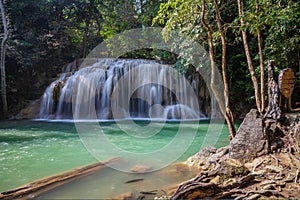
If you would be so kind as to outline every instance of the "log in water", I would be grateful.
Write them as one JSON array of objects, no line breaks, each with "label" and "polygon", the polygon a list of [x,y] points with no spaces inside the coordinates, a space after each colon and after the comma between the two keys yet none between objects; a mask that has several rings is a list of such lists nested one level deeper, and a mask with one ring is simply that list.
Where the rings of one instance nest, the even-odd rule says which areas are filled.
[{"label": "log in water", "polygon": [[44,178],[25,185],[15,189],[0,193],[0,199],[17,199],[15,198],[29,199],[34,198],[46,192],[63,185],[75,180],[81,177],[89,175],[94,173],[104,168],[106,163],[111,162],[115,162],[119,160],[120,159],[113,159],[106,162],[96,163],[79,168],[68,171],[60,174]]}]

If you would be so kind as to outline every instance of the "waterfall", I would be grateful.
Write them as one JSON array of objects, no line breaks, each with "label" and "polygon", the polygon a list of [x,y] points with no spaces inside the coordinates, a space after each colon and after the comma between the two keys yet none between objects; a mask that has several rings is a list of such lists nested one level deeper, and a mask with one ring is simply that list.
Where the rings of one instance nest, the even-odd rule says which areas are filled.
[{"label": "waterfall", "polygon": [[137,59],[100,59],[99,61],[90,66],[84,67],[76,71],[73,66],[67,66],[66,69],[58,79],[51,83],[44,93],[40,109],[39,117],[44,119],[118,119],[131,117],[132,118],[153,118],[176,119],[196,119],[206,117],[199,109],[200,100],[194,91],[199,91],[199,80],[192,80],[192,86],[185,80],[184,76],[173,73],[174,69],[169,65],[160,64],[156,61]]}]

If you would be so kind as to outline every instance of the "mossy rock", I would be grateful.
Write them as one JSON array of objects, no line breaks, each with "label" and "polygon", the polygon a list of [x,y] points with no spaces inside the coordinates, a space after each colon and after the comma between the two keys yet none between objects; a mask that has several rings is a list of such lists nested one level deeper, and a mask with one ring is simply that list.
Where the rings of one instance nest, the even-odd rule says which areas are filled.
[{"label": "mossy rock", "polygon": [[223,181],[229,178],[238,177],[246,175],[250,173],[250,171],[238,160],[232,159],[228,159],[220,163],[220,166],[218,170],[219,172],[219,174]]}]

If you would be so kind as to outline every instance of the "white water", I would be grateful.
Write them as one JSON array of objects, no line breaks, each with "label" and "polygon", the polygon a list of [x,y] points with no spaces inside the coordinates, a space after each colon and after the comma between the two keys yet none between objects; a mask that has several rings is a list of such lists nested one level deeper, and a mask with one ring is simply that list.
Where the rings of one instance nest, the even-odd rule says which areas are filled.
[{"label": "white water", "polygon": [[159,64],[155,61],[143,60],[107,59],[102,59],[91,66],[89,66],[76,71],[67,66],[64,73],[46,89],[41,105],[40,114],[40,119],[75,119],[80,120],[141,118],[162,119],[198,119],[206,116],[199,110],[199,104],[198,97],[195,96],[194,90],[198,91],[198,81],[192,80],[192,86],[187,82],[183,76],[175,72],[171,66]]}]

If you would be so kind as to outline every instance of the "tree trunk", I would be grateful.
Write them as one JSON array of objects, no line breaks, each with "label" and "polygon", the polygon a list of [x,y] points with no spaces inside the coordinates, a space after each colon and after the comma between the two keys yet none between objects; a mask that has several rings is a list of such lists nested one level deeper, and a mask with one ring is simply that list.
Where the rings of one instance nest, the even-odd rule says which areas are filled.
[{"label": "tree trunk", "polygon": [[234,118],[231,110],[229,98],[229,90],[227,76],[226,72],[227,64],[226,60],[227,50],[226,37],[224,29],[222,28],[221,17],[219,10],[218,5],[216,0],[214,0],[214,7],[215,9],[217,22],[219,31],[221,35],[222,53],[222,74],[224,86],[224,95],[226,111],[226,115],[228,118],[228,126],[230,133],[231,138],[233,138],[236,134],[236,130],[234,124]]},{"label": "tree trunk", "polygon": [[267,111],[264,117],[265,119],[267,118],[276,120],[280,119],[282,113],[280,108],[279,105],[279,100],[280,92],[278,84],[277,76],[275,74],[275,67],[273,61],[268,61],[268,106]]},{"label": "tree trunk", "polygon": [[[230,133],[230,138],[232,139],[235,135],[236,131],[235,130],[233,118],[230,108],[230,107],[231,106],[227,107],[228,104],[229,106],[229,98],[227,99],[226,106],[224,105],[223,99],[219,92],[218,92],[216,87],[215,80],[216,69],[214,61],[215,56],[214,53],[214,49],[212,31],[211,27],[207,24],[205,16],[206,7],[205,4],[205,0],[203,0],[201,17],[202,19],[202,23],[207,33],[209,48],[209,52],[211,63],[211,88],[215,96],[221,111],[225,118],[226,122],[227,122]],[[226,50],[225,52],[225,63],[226,61]],[[227,81],[226,81],[225,85],[227,86]],[[230,112],[227,112],[228,108]],[[225,64],[225,68],[226,70],[226,66]],[[227,91],[228,89],[228,87],[227,87]],[[222,65],[223,67],[223,62]],[[225,77],[226,79],[226,74]],[[224,81],[227,79],[223,80]],[[224,95],[225,97],[225,92]]]},{"label": "tree trunk", "polygon": [[258,30],[258,45],[259,49],[260,65],[260,72],[261,76],[260,74],[261,81],[260,79],[261,83],[261,112],[263,112],[265,108],[265,91],[264,78],[265,80],[264,75],[265,77],[264,72],[264,63],[263,48],[261,32],[262,31]]},{"label": "tree trunk", "polygon": [[86,20],[85,23],[86,23],[85,26],[86,24],[85,28],[83,38],[82,46],[83,58],[85,58],[87,54],[87,42],[88,38],[89,24],[89,20]]},{"label": "tree trunk", "polygon": [[[265,77],[264,72],[264,61],[263,50],[263,46],[262,35],[260,30],[259,29],[257,33],[258,41],[259,54],[260,66],[260,70],[261,94],[261,111],[263,112],[265,108],[265,88],[264,81]],[[259,13],[259,9],[258,0],[256,0],[256,14],[258,18]]]},{"label": "tree trunk", "polygon": [[[262,113],[261,98],[257,77],[255,72],[251,56],[246,32],[244,31],[242,31],[242,33],[243,43],[247,60],[248,67],[250,72],[252,81],[253,83],[255,94],[256,105],[260,113],[261,111]],[[243,14],[243,6],[241,0],[238,0],[238,10],[240,18],[241,26],[244,27],[244,20],[242,16]]]},{"label": "tree trunk", "polygon": [[4,30],[4,34],[1,45],[1,60],[0,64],[1,72],[1,94],[2,98],[3,110],[4,117],[6,116],[8,109],[7,103],[6,88],[6,83],[5,64],[6,46],[6,45],[8,38],[8,33],[7,22],[3,4],[2,0],[0,0],[0,8],[2,17],[2,21]]}]

